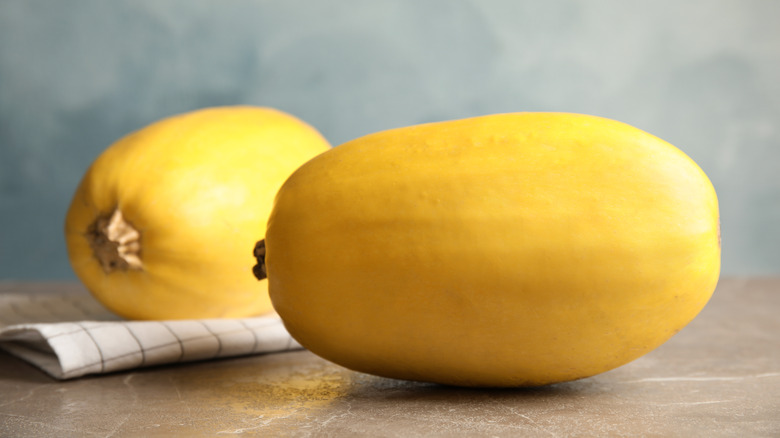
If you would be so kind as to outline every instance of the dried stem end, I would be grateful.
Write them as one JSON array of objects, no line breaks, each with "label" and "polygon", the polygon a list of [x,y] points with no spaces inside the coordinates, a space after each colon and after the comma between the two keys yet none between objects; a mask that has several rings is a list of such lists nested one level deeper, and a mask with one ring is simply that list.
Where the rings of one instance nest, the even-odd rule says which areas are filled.
[{"label": "dried stem end", "polygon": [[86,235],[94,255],[106,273],[110,273],[116,270],[126,271],[130,269],[141,270],[143,266],[140,257],[141,248],[140,239],[140,232],[124,219],[121,211],[117,209],[110,215],[101,215],[89,226]]},{"label": "dried stem end", "polygon": [[265,261],[265,256],[266,252],[264,240],[260,240],[255,245],[253,253],[257,260],[257,264],[253,268],[253,272],[255,276],[258,280],[262,280],[268,277],[267,276]]}]

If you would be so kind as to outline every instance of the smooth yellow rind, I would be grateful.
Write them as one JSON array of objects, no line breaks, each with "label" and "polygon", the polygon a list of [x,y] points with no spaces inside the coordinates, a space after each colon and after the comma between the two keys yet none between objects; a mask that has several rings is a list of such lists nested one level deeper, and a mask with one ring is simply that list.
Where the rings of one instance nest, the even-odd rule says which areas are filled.
[{"label": "smooth yellow rind", "polygon": [[[302,163],[330,147],[316,130],[293,116],[270,108],[236,106],[203,109],[161,120],[119,140],[100,155],[87,171],[76,192],[66,217],[65,232],[69,255],[74,271],[96,298],[117,314],[133,319],[170,319],[249,316],[272,310],[265,283],[259,284],[252,274],[252,241],[262,234],[276,193],[284,180]],[[98,215],[109,215],[118,208],[125,219],[140,232],[142,270],[119,270],[106,274],[95,258],[85,234]]]},{"label": "smooth yellow rind", "polygon": [[266,235],[266,261],[273,305],[295,338],[312,351],[345,367],[382,376],[469,386],[520,386],[539,385],[587,377],[620,366],[658,347],[695,317],[708,301],[718,280],[720,261],[718,206],[715,191],[703,171],[679,149],[632,126],[599,117],[559,113],[513,113],[422,125],[377,133],[343,144],[313,159],[295,172],[279,192]]}]

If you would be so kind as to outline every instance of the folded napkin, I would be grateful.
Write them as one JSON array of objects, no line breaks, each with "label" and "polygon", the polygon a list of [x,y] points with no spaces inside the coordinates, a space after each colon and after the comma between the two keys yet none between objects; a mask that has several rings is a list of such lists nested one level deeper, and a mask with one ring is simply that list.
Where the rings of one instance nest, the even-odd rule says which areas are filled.
[{"label": "folded napkin", "polygon": [[103,307],[87,292],[69,292],[58,294],[0,293],[0,348],[38,367],[56,379],[70,379],[89,374],[98,374],[155,365],[293,350],[302,348],[287,332],[277,315],[238,319],[174,320],[168,321],[128,321],[118,318]]}]

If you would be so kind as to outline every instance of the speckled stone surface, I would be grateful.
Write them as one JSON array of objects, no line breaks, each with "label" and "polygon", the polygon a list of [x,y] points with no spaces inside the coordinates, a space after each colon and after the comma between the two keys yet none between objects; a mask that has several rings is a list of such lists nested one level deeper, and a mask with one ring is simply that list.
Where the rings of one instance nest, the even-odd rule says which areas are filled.
[{"label": "speckled stone surface", "polygon": [[[385,379],[356,373],[327,362],[305,351],[171,366],[59,382],[6,353],[0,353],[0,436],[156,437],[236,435],[338,437],[367,436],[385,437],[448,436],[530,437],[597,436],[690,437],[780,437],[780,279],[723,279],[709,305],[693,323],[657,350],[621,368],[588,379],[534,389],[497,390],[465,389]],[[22,285],[33,292],[59,287],[55,284]]]}]

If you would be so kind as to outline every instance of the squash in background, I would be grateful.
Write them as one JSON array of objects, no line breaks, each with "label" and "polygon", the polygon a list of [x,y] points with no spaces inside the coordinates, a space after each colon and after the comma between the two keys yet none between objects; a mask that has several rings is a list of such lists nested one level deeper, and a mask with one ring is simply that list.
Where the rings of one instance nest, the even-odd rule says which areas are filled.
[{"label": "squash in background", "polygon": [[307,349],[345,367],[386,377],[471,386],[533,386],[584,378],[618,367],[655,349],[692,320],[706,304],[717,283],[720,265],[719,213],[715,190],[704,173],[689,157],[668,143],[629,125],[595,116],[557,113],[521,113],[496,115],[396,129],[369,135],[338,146],[301,166],[281,188],[257,255],[269,278],[272,302],[292,335]]},{"label": "squash in background", "polygon": [[246,245],[264,229],[275,193],[287,177],[304,162],[329,148],[328,143],[316,130],[293,116],[268,108],[237,106],[208,108],[164,119],[122,138],[102,153],[86,172],[74,196],[66,217],[65,232],[70,261],[77,275],[98,300],[119,315],[133,319],[169,319],[249,316],[271,311],[266,285],[258,285],[251,272],[253,259]]}]

